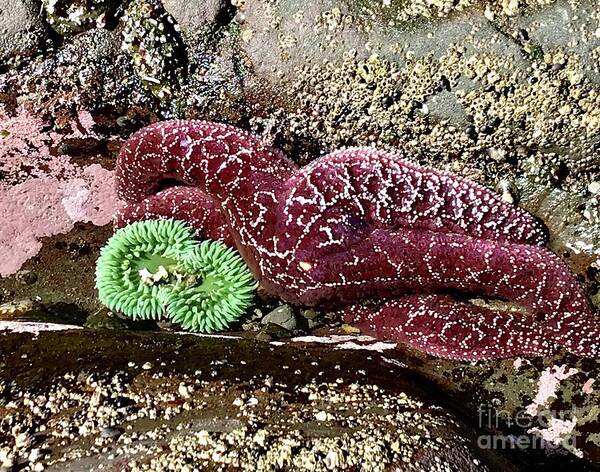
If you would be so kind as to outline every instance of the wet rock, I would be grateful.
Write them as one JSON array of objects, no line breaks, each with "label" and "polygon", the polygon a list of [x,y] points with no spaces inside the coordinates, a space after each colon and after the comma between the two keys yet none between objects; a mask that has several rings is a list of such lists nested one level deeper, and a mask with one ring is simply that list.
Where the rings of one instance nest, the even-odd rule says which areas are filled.
[{"label": "wet rock", "polygon": [[[154,470],[163,470],[175,461],[199,468],[228,468],[232,460],[241,460],[241,470],[306,468],[313,460],[313,469],[323,470],[330,465],[336,470],[368,466],[369,470],[400,467],[407,453],[421,470],[445,469],[476,472],[489,469],[490,455],[508,467],[510,463],[496,451],[484,454],[476,448],[470,431],[408,373],[369,355],[353,350],[342,352],[316,344],[309,351],[292,345],[275,346],[249,341],[155,333],[145,335],[127,332],[108,333],[80,330],[64,334],[41,333],[35,339],[26,334],[4,338],[0,348],[0,379],[18,370],[17,381],[7,394],[32,432],[45,431],[35,446],[21,442],[23,454],[29,454],[34,447],[47,451],[46,470],[57,471],[65,470],[118,469],[142,454]],[[96,372],[104,397],[110,399],[117,393],[131,399],[139,407],[133,415],[120,410],[114,420],[116,425],[127,423],[127,430],[117,426],[101,426],[111,400],[98,407],[93,400],[99,387],[93,390],[71,373],[78,370]],[[140,372],[134,379],[122,377],[120,373],[132,359],[138,366],[156,357],[165,363],[155,374]],[[101,440],[119,439],[119,448],[87,447],[79,449],[86,437],[93,438],[97,430]],[[186,360],[181,362],[181,353],[168,349],[177,337],[186,344]],[[181,384],[194,387],[192,396],[174,402]],[[50,397],[53,407],[42,415],[36,414],[37,402],[45,406]],[[21,359],[21,350],[37,352],[30,360]],[[315,421],[315,414],[326,410],[326,421]],[[53,437],[61,437],[62,444],[58,446]],[[335,457],[327,451],[337,451]]]},{"label": "wet rock", "polygon": [[428,100],[426,104],[432,116],[440,120],[449,120],[459,126],[464,126],[468,120],[466,112],[462,104],[458,100],[455,94],[445,90],[434,95]]},{"label": "wet rock", "polygon": [[113,313],[105,309],[103,309],[91,315],[85,320],[84,327],[95,329],[127,329],[128,327],[126,322]]},{"label": "wet rock", "polygon": [[265,341],[290,338],[295,334],[291,331],[277,324],[273,323],[267,323],[255,337],[260,340]]},{"label": "wet rock", "polygon": [[102,427],[100,430],[100,437],[106,439],[115,439],[122,435],[124,431],[124,429],[119,427]]},{"label": "wet rock", "polygon": [[17,272],[16,276],[19,281],[26,285],[30,285],[34,284],[37,280],[38,278],[36,273],[29,270],[22,270],[18,272]]},{"label": "wet rock", "polygon": [[282,305],[269,313],[262,318],[261,322],[263,325],[274,324],[279,326],[289,331],[294,331],[297,327],[297,321],[292,308],[290,305]]},{"label": "wet rock", "polygon": [[81,32],[94,27],[104,27],[115,7],[118,3],[117,0],[42,0],[42,4],[46,14],[46,20],[56,32],[62,35],[73,34]]},{"label": "wet rock", "polygon": [[175,90],[179,88],[184,72],[184,68],[186,60],[184,46],[175,21],[171,15],[166,12],[161,3],[155,0],[136,0],[130,4],[123,19],[125,26],[123,32],[123,47],[131,56],[134,67],[138,74],[142,83],[149,90],[161,101],[166,100],[171,97]]},{"label": "wet rock", "polygon": [[554,71],[562,69],[569,60],[569,55],[574,55],[581,66],[581,74],[600,85],[600,71],[598,67],[598,47],[600,47],[600,33],[597,20],[598,5],[595,0],[581,0],[577,2],[571,2],[567,0],[558,0],[538,9],[511,18],[509,23],[511,28],[515,30],[520,28],[528,32],[528,42],[538,47],[543,51],[544,60],[556,67]]},{"label": "wet rock", "polygon": [[7,302],[0,305],[0,319],[13,319],[26,318],[27,313],[31,312],[35,309],[39,309],[40,304],[30,299],[24,299],[15,301]]},{"label": "wet rock", "polygon": [[36,48],[44,40],[45,34],[45,28],[39,10],[39,6],[36,1],[28,0],[4,0],[0,6],[0,64],[5,64],[8,60],[17,56],[27,56],[33,54]]},{"label": "wet rock", "polygon": [[319,313],[313,309],[307,309],[305,310],[301,310],[301,315],[305,318],[309,320],[313,320],[319,316]]},{"label": "wet rock", "polygon": [[266,332],[261,330],[255,335],[255,339],[259,341],[265,342],[269,342],[273,340],[274,339],[273,336],[272,336]]},{"label": "wet rock", "polygon": [[228,2],[225,0],[193,0],[189,1],[181,0],[163,0],[163,5],[166,11],[173,17],[183,30],[192,30],[208,26],[212,26],[218,21],[218,17],[228,8]]},{"label": "wet rock", "polygon": [[550,246],[553,251],[562,256],[575,272],[585,274],[594,279],[596,283],[600,282],[600,277],[596,271],[591,269],[600,267],[600,218],[598,218],[598,199],[596,195],[590,195],[583,192],[567,192],[561,189],[555,188],[547,182],[539,182],[539,175],[532,174],[521,177],[516,183],[521,195],[520,201],[523,207],[543,220],[547,226],[551,235]]},{"label": "wet rock", "polygon": [[166,320],[158,320],[156,323],[157,327],[161,330],[166,331],[175,331],[178,326],[178,325],[170,321]]},{"label": "wet rock", "polygon": [[249,321],[242,324],[242,329],[245,331],[256,331],[260,330],[260,323],[256,321]]}]

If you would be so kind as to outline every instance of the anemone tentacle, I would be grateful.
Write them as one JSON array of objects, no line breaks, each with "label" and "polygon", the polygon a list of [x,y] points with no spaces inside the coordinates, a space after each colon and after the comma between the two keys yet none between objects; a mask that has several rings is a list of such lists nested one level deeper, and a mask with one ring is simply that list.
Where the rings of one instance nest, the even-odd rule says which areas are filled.
[{"label": "anemone tentacle", "polygon": [[[224,329],[244,313],[252,301],[256,287],[256,283],[244,261],[235,250],[218,241],[205,240],[200,243],[195,240],[192,228],[185,223],[171,219],[158,219],[134,222],[117,231],[102,250],[96,268],[96,284],[100,299],[109,309],[120,312],[132,318],[155,319],[168,316],[186,329],[196,331],[211,332]],[[210,212],[215,208],[208,207]]]},{"label": "anemone tentacle", "polygon": [[185,223],[171,220],[149,221],[137,222],[116,232],[102,249],[96,268],[96,285],[100,301],[110,309],[134,318],[147,319],[159,319],[164,313],[164,304],[167,294],[168,288],[162,285],[144,283],[139,271],[155,272],[162,266],[177,266],[179,254],[190,251],[195,247],[196,243],[193,238],[193,232]]}]

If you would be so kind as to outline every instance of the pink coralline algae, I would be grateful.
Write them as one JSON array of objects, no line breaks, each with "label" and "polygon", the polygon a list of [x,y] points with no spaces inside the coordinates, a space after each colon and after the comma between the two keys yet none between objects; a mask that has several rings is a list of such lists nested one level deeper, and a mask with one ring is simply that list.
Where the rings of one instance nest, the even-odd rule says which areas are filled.
[{"label": "pink coralline algae", "polygon": [[[543,225],[529,214],[501,200],[499,196],[481,186],[448,173],[413,165],[397,155],[370,148],[351,148],[327,154],[301,169],[286,157],[257,138],[235,127],[198,121],[173,120],[154,124],[133,135],[121,150],[116,170],[119,196],[129,203],[117,224],[146,217],[175,216],[191,221],[201,236],[215,235],[234,243],[264,288],[289,303],[343,307],[344,319],[358,325],[366,333],[397,340],[437,356],[469,360],[550,353],[559,345],[578,355],[597,357],[600,352],[600,324],[574,275],[558,257],[543,247],[546,237]],[[468,297],[476,295],[514,302],[523,309],[518,312],[498,311],[471,304]],[[365,300],[377,301],[380,305],[362,304]]]},{"label": "pink coralline algae", "polygon": [[[37,254],[42,246],[41,238],[71,231],[76,222],[90,222],[97,225],[107,225],[121,205],[116,197],[113,173],[97,164],[81,167],[73,163],[69,156],[52,153],[50,149],[60,143],[60,136],[44,131],[45,123],[23,109],[15,117],[2,117],[2,126],[0,130],[0,213],[0,252],[3,256],[0,262],[0,277],[8,276],[16,272],[26,260]],[[88,113],[81,112],[74,132],[68,137],[78,137],[87,135],[90,117]]]},{"label": "pink coralline algae", "polygon": [[76,222],[90,222],[97,225],[104,225],[110,223],[113,214],[119,207],[119,202],[115,197],[113,176],[111,171],[104,169],[99,164],[93,164],[80,170],[77,177],[66,180],[60,180],[53,176],[34,178],[13,186],[0,189],[0,251],[3,256],[0,262],[0,276],[7,276],[17,271],[26,260],[36,255],[42,247],[41,238],[67,232],[71,230]]}]

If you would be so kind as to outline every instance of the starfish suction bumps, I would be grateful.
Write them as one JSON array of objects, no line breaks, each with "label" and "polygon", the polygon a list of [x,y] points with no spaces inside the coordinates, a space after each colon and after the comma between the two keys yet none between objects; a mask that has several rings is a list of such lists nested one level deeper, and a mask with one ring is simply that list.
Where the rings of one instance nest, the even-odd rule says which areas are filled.
[{"label": "starfish suction bumps", "polygon": [[[259,138],[232,126],[192,120],[175,120],[152,124],[133,135],[122,148],[116,169],[119,194],[128,204],[117,218],[117,227],[142,218],[172,217],[188,221],[202,237],[221,240],[238,249],[263,287],[291,304],[340,306],[345,319],[360,326],[365,332],[407,343],[432,355],[469,360],[526,355],[545,355],[560,345],[579,356],[600,356],[600,325],[590,304],[574,275],[558,257],[545,248],[546,236],[543,225],[528,213],[507,203],[486,188],[451,174],[411,164],[398,155],[371,148],[348,148],[320,157],[301,170],[281,152],[263,143]],[[467,301],[475,295],[514,302],[523,309],[519,312],[493,310]],[[379,306],[367,306],[364,300],[380,300]]]}]

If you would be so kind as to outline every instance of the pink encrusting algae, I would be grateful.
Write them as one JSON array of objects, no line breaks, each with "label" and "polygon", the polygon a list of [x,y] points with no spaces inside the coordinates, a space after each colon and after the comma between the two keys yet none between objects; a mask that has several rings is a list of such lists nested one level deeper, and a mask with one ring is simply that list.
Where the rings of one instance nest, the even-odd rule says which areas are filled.
[{"label": "pink encrusting algae", "polygon": [[[0,276],[5,277],[17,272],[24,262],[38,253],[42,246],[41,238],[68,232],[79,222],[90,222],[96,225],[105,225],[111,222],[112,215],[120,208],[121,203],[116,196],[113,172],[105,169],[96,163],[83,168],[74,164],[67,155],[54,156],[50,148],[57,144],[58,135],[42,131],[46,123],[22,109],[17,116],[2,118],[2,136],[0,140],[0,170],[4,174],[0,186],[0,219],[4,222],[0,226],[0,253],[4,255],[0,261]],[[72,136],[80,136],[87,131],[85,127],[76,130]],[[85,120],[88,114],[84,113],[80,117]]]},{"label": "pink encrusting algae", "polygon": [[[279,151],[266,145],[258,138],[233,126],[197,121],[174,120],[154,124],[135,133],[122,148],[116,168],[118,190],[132,214],[173,215],[217,225],[227,224],[232,239],[264,289],[288,302],[305,305],[326,305],[343,307],[344,316],[366,332],[397,340],[438,356],[470,360],[525,355],[543,355],[562,345],[575,354],[597,357],[600,353],[600,324],[575,276],[558,257],[545,248],[546,233],[542,224],[526,212],[507,203],[490,190],[452,174],[414,165],[399,155],[368,148],[345,149],[320,157],[301,170]],[[490,310],[453,298],[448,292],[497,298],[518,303],[527,314]],[[214,205],[199,205],[201,215],[180,210],[196,198],[209,199]],[[366,299],[384,300],[379,309],[360,305]],[[166,184],[175,185],[176,193],[160,193]],[[205,234],[218,229],[204,227]]]}]

